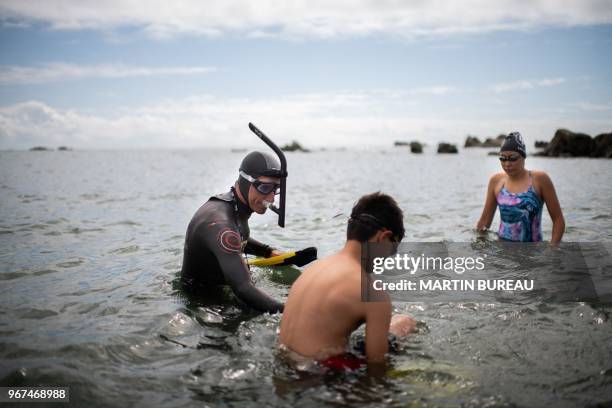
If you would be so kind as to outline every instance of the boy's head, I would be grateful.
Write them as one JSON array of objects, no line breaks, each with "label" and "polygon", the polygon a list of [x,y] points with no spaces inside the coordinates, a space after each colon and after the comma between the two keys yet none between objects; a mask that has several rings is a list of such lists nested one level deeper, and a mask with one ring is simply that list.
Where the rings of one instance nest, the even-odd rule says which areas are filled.
[{"label": "boy's head", "polygon": [[366,242],[374,236],[377,232],[387,230],[391,232],[390,239],[395,242],[399,242],[403,239],[405,231],[403,224],[403,212],[391,196],[378,192],[362,196],[352,209],[347,230],[347,240],[356,240],[360,242]]}]

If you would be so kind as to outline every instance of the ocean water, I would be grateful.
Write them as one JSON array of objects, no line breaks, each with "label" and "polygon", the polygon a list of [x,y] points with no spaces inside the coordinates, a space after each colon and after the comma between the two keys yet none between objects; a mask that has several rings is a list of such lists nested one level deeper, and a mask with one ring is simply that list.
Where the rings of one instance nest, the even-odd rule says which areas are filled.
[{"label": "ocean water", "polygon": [[[264,404],[287,406],[589,406],[612,401],[612,331],[609,303],[499,302],[396,303],[395,310],[413,315],[420,323],[420,331],[409,338],[391,358],[388,376],[373,378],[364,373],[304,375],[292,371],[277,357],[276,340],[280,316],[255,313],[231,301],[220,305],[182,292],[177,284],[185,230],[194,212],[209,196],[226,191],[235,179],[243,154],[220,150],[194,151],[116,151],[0,152],[0,386],[70,385],[71,403],[76,406],[226,406]],[[479,149],[461,151],[459,155],[411,154],[402,148],[361,151],[327,151],[287,154],[289,166],[287,228],[278,228],[274,214],[251,217],[251,236],[280,248],[295,249],[316,245],[322,257],[342,247],[350,207],[363,194],[379,190],[393,195],[405,211],[406,242],[473,242],[479,238],[473,229],[482,209],[488,177],[501,169],[496,158]],[[612,160],[529,158],[526,167],[547,171],[554,182],[567,223],[564,241],[605,243],[612,242]],[[300,269],[288,268],[252,268],[255,283],[276,298],[284,299]],[[543,235],[550,238],[551,221],[544,209]]]}]

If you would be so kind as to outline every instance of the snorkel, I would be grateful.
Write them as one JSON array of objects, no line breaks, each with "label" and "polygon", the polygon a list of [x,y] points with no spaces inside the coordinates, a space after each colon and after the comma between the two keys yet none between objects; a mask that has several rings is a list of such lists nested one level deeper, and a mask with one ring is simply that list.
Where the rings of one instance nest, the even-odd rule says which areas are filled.
[{"label": "snorkel", "polygon": [[278,225],[284,228],[285,224],[285,214],[286,192],[287,164],[284,154],[278,146],[253,124],[249,123],[250,130],[254,133],[276,153],[280,162],[280,171],[273,175],[280,178],[280,198],[279,207],[274,206],[273,203],[268,203],[268,208],[269,208],[278,215]]}]

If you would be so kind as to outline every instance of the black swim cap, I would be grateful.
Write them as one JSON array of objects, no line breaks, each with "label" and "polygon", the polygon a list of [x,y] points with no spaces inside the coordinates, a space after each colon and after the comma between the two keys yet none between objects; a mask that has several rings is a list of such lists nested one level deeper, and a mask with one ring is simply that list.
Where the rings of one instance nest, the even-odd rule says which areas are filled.
[{"label": "black swim cap", "polygon": [[500,147],[500,152],[505,151],[513,151],[517,152],[524,158],[526,158],[526,147],[523,140],[522,135],[518,132],[511,132],[506,138],[501,148]]},{"label": "black swim cap", "polygon": [[278,158],[268,153],[255,151],[248,154],[243,160],[240,166],[240,170],[254,178],[261,176],[282,177],[281,166]]},{"label": "black swim cap", "polygon": [[[240,166],[239,170],[254,178],[261,176],[278,177],[283,177],[280,163],[278,158],[268,153],[255,151],[248,154],[243,160]],[[238,177],[238,185],[241,193],[248,205],[248,194],[251,183],[243,177]]]}]

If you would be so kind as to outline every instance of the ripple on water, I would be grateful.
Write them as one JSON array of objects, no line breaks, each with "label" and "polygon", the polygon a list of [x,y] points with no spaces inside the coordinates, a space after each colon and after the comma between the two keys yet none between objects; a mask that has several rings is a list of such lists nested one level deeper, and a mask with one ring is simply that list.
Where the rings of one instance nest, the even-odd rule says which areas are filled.
[{"label": "ripple on water", "polygon": [[161,328],[160,333],[167,336],[171,338],[175,336],[179,336],[194,332],[200,327],[195,320],[188,315],[180,311],[178,311],[173,315],[165,325]]},{"label": "ripple on water", "polygon": [[107,231],[103,228],[86,228],[74,227],[72,228],[71,228],[66,231],[65,232],[69,234],[75,234],[77,235],[86,233],[97,232],[102,232]]},{"label": "ripple on water", "polygon": [[29,203],[39,201],[45,201],[48,199],[44,196],[33,195],[27,194],[21,194],[17,196],[21,203]]},{"label": "ripple on water", "polygon": [[106,227],[117,226],[142,226],[142,224],[138,222],[129,220],[122,220],[124,221],[115,222],[103,225]]},{"label": "ripple on water", "polygon": [[130,245],[123,247],[117,248],[108,252],[108,254],[118,255],[129,254],[137,252],[141,249],[138,245]]},{"label": "ripple on water", "polygon": [[96,302],[94,303],[81,303],[76,309],[76,313],[81,314],[88,314],[99,307],[102,303],[103,302]]},{"label": "ripple on water", "polygon": [[58,271],[51,269],[42,269],[44,270],[28,271],[24,271],[6,272],[0,273],[0,280],[8,280],[17,279],[22,277],[35,276],[40,276],[52,273],[56,273]]},{"label": "ripple on water", "polygon": [[196,318],[201,324],[214,323],[219,324],[223,323],[223,318],[221,314],[209,308],[203,307],[198,307],[195,313]]},{"label": "ripple on water", "polygon": [[58,312],[52,310],[46,309],[27,308],[17,312],[17,314],[20,318],[27,319],[42,319],[53,316],[57,316]]},{"label": "ripple on water", "polygon": [[96,315],[96,316],[100,317],[107,316],[115,315],[119,313],[121,309],[117,307],[114,307],[110,306],[112,307],[107,307],[105,308]]},{"label": "ripple on water", "polygon": [[101,194],[95,193],[84,193],[86,194],[82,194],[78,197],[84,200],[97,200],[101,198],[102,196]]},{"label": "ripple on water", "polygon": [[85,261],[82,257],[78,259],[61,262],[56,264],[57,267],[64,268],[71,268],[76,267],[83,264]]}]

